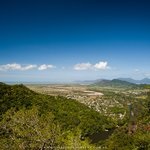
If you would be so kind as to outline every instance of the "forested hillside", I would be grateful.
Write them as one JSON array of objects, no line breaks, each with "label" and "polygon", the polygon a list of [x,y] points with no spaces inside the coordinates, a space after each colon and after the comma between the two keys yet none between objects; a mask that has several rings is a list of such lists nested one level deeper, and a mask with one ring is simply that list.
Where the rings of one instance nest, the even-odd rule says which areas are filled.
[{"label": "forested hillside", "polygon": [[150,148],[150,93],[147,93],[147,99],[143,100],[144,101],[139,101],[133,104],[133,106],[129,109],[131,109],[130,116],[126,123],[122,126],[118,128],[108,140],[106,140],[104,145],[106,146],[107,144],[107,149],[110,150],[149,150]]},{"label": "forested hillside", "polygon": [[[61,96],[51,96],[37,93],[29,89],[23,85],[14,85],[10,86],[0,82],[0,149],[4,150],[8,149],[12,150],[45,149],[87,149],[87,150],[91,149],[126,150],[134,149],[137,150],[148,150],[150,146],[150,97],[149,93],[145,100],[141,101],[136,100],[132,105],[131,114],[135,114],[130,118],[126,117],[124,121],[117,127],[115,122],[106,115],[105,116],[101,113],[95,111],[95,110],[84,105],[75,100],[66,98]],[[94,139],[92,142],[92,138]]]},{"label": "forested hillside", "polygon": [[71,99],[67,99],[63,97],[56,97],[38,94],[30,90],[23,85],[14,85],[12,86],[1,83],[0,86],[0,142],[0,149],[7,149],[8,147],[11,149],[41,149],[45,147],[52,147],[52,149],[56,149],[60,146],[69,147],[89,146],[89,142],[87,141],[87,137],[93,133],[103,131],[106,127],[110,126],[111,128],[112,124],[106,117],[99,114],[99,113],[76,101]]},{"label": "forested hillside", "polygon": [[125,81],[123,81],[118,79],[115,79],[111,80],[101,80],[94,83],[89,86],[92,87],[104,87],[119,88],[138,88],[138,85]]}]

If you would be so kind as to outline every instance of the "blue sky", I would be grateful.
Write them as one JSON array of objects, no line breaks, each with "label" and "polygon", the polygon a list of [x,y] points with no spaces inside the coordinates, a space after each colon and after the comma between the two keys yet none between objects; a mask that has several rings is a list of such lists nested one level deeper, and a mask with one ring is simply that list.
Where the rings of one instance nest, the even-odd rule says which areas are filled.
[{"label": "blue sky", "polygon": [[150,54],[150,2],[143,0],[121,0],[123,1],[115,0],[63,0],[36,0],[38,1],[30,0],[13,0],[2,0],[0,3],[0,81],[37,81],[64,82],[78,80],[87,80],[105,78],[131,77],[136,79],[140,79],[146,77],[150,77],[150,60],[149,62]]}]

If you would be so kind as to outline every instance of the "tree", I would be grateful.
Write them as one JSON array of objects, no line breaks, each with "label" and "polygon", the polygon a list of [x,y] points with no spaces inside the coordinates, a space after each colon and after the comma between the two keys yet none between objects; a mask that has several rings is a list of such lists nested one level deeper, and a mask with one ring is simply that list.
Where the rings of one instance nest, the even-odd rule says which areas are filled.
[{"label": "tree", "polygon": [[1,131],[3,132],[1,138],[2,139],[3,139],[1,143],[0,142],[1,149],[7,149],[11,144],[11,149],[19,149],[23,150],[28,149],[45,149],[47,148],[54,149],[59,145],[60,147],[61,143],[60,134],[60,129],[58,125],[54,123],[54,117],[52,113],[49,113],[45,115],[41,116],[39,116],[37,107],[33,107],[33,108],[28,110],[26,109],[22,109],[16,112],[12,109],[7,112],[3,117],[3,119],[0,124]]}]

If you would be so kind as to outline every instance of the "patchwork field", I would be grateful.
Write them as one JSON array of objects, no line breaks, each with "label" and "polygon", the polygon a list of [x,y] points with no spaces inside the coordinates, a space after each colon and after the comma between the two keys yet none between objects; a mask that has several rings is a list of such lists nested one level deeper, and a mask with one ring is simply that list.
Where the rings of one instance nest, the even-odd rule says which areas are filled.
[{"label": "patchwork field", "polygon": [[28,88],[39,93],[55,96],[63,96],[67,98],[68,99],[73,99],[79,101],[79,102],[84,104],[102,114],[108,117],[113,120],[116,124],[116,126],[123,123],[128,117],[129,119],[129,104],[136,105],[136,103],[139,103],[139,101],[143,103],[145,98],[147,97],[146,94],[148,91],[148,89],[128,89],[124,88],[124,89],[108,87],[91,86],[87,85],[73,84],[43,84],[39,85],[33,84],[35,85],[27,85]]}]

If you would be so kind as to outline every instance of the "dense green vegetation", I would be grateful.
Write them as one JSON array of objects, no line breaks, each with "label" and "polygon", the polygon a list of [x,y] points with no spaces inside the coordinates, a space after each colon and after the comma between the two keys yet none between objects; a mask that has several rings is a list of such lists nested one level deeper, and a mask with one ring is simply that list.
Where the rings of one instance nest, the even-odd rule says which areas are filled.
[{"label": "dense green vegetation", "polygon": [[[71,146],[72,148],[74,142],[70,141],[71,139],[76,141],[77,146],[81,146],[89,143],[85,140],[83,141],[80,139],[87,137],[91,134],[102,131],[104,130],[106,126],[112,125],[110,121],[107,120],[107,118],[99,114],[99,113],[76,101],[71,99],[67,99],[63,97],[56,97],[38,94],[30,90],[23,85],[17,85],[11,86],[0,83],[0,88],[0,121],[1,119],[0,125],[1,131],[0,133],[1,149],[6,149],[7,147],[11,147],[11,149],[38,149],[47,146],[53,147],[54,148],[60,146]],[[69,143],[72,142],[72,144]]]},{"label": "dense green vegetation", "polygon": [[149,150],[150,148],[150,93],[147,93],[147,99],[146,99],[143,101],[135,101],[137,102],[133,103],[133,107],[132,110],[134,114],[134,118],[129,118],[128,122],[127,122],[123,125],[117,129],[115,131],[111,137],[107,140],[105,141],[104,145],[108,147],[106,148],[109,150],[131,150],[129,149],[136,150]]},{"label": "dense green vegetation", "polygon": [[[114,120],[110,117],[97,112],[93,109],[91,109],[75,100],[66,98],[61,96],[50,96],[42,94],[39,94],[29,89],[23,85],[16,85],[10,86],[0,82],[0,149],[4,150],[7,149],[14,150],[43,149],[94,149],[92,150],[98,149],[119,150],[148,150],[150,147],[150,96],[149,92],[146,94],[144,99],[135,98],[134,95],[127,95],[104,90],[102,100],[106,102],[111,100],[118,101],[121,106],[114,105],[111,107],[107,107],[109,108],[108,112],[116,114],[124,113],[126,110],[126,115],[123,120]],[[132,108],[130,109],[134,112],[134,117],[129,117],[130,112],[128,109],[127,103],[132,103]],[[101,139],[100,141],[96,139],[92,142],[90,138],[95,136],[97,138]],[[117,128],[116,125],[120,125]]]}]

